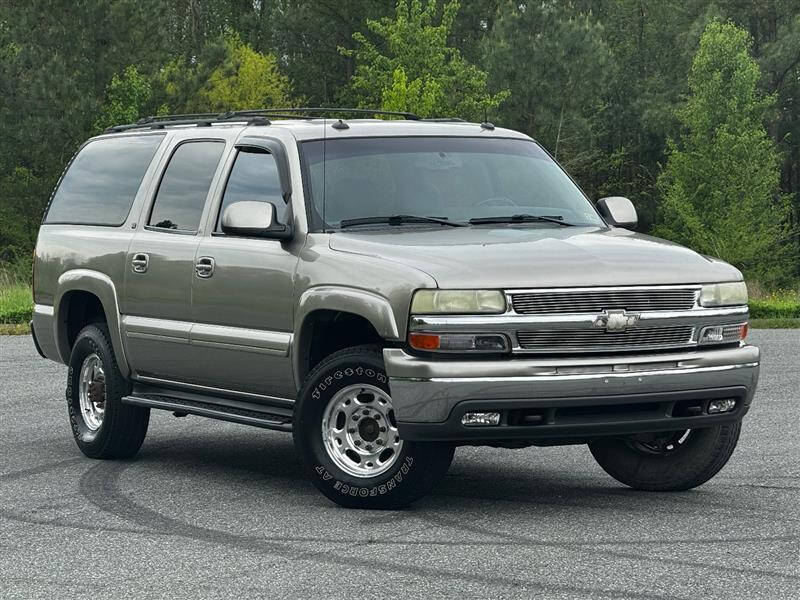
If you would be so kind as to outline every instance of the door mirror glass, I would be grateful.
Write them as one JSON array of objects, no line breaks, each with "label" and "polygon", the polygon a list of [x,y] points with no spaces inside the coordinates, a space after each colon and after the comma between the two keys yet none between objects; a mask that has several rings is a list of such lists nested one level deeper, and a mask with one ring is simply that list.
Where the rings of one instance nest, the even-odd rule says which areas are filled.
[{"label": "door mirror glass", "polygon": [[288,225],[280,223],[277,218],[277,208],[272,202],[254,201],[240,201],[231,204],[224,210],[221,223],[221,228],[224,233],[231,235],[250,237],[259,237],[281,239],[288,239],[291,235],[291,229]]},{"label": "door mirror glass", "polygon": [[633,229],[637,226],[638,218],[636,210],[632,202],[628,199],[624,197],[607,197],[598,201],[596,205],[599,211],[610,225],[623,228]]}]

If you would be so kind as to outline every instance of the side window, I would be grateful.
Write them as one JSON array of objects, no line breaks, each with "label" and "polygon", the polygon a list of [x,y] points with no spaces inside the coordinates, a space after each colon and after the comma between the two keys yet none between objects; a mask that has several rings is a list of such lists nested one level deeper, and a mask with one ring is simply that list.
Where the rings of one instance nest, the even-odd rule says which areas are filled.
[{"label": "side window", "polygon": [[127,217],[145,173],[158,147],[163,139],[163,134],[153,135],[123,136],[95,140],[90,142],[77,154],[62,179],[54,195],[44,223],[64,223],[118,226],[123,224]]},{"label": "side window", "polygon": [[223,141],[200,141],[184,143],[178,146],[169,161],[160,183],[149,220],[148,225],[159,228],[197,232],[210,186],[225,146]]},{"label": "side window", "polygon": [[217,232],[221,227],[221,219],[225,209],[233,203],[240,201],[252,201],[271,202],[276,206],[278,221],[285,222],[287,207],[282,196],[277,164],[273,155],[260,149],[245,148],[239,151],[228,179],[217,221]]}]

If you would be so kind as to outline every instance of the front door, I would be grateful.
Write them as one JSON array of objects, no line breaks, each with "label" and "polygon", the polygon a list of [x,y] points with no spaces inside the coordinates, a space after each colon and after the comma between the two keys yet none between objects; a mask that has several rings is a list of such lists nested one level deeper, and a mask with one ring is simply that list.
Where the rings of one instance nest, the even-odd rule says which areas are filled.
[{"label": "front door", "polygon": [[227,206],[238,201],[262,201],[276,204],[278,221],[284,222],[287,217],[286,195],[282,190],[275,157],[264,148],[244,147],[237,149],[220,204],[209,226],[213,233],[202,237],[198,248],[193,283],[193,306],[192,353],[195,361],[194,379],[211,387],[293,400],[295,392],[289,355],[293,326],[293,278],[298,258],[279,240],[226,235],[220,228],[221,216]]},{"label": "front door", "polygon": [[188,381],[194,371],[189,346],[189,333],[192,325],[191,292],[195,260],[203,214],[209,194],[209,190],[225,147],[225,142],[205,140],[180,143],[174,149],[161,179],[151,210],[144,221],[146,225],[135,234],[127,255],[123,316],[123,327],[129,360],[137,376],[180,381]]}]

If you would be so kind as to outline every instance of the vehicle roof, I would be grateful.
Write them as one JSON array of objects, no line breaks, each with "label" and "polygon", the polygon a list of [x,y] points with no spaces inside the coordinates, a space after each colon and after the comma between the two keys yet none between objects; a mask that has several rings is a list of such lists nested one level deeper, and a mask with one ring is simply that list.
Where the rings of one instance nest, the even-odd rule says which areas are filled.
[{"label": "vehicle roof", "polygon": [[207,137],[212,130],[217,133],[224,131],[229,135],[233,134],[258,135],[268,135],[276,130],[288,132],[298,141],[352,137],[423,136],[474,136],[496,138],[516,138],[530,140],[529,136],[513,130],[497,127],[491,128],[478,123],[457,121],[393,120],[371,119],[347,119],[342,121],[347,124],[347,129],[333,128],[339,119],[330,118],[326,119],[315,118],[313,119],[278,119],[270,121],[268,125],[252,124],[241,122],[226,122],[200,126],[194,124],[180,125],[171,125],[161,128],[157,125],[118,132],[105,133],[97,137],[111,137],[168,131],[179,132],[186,137]]}]

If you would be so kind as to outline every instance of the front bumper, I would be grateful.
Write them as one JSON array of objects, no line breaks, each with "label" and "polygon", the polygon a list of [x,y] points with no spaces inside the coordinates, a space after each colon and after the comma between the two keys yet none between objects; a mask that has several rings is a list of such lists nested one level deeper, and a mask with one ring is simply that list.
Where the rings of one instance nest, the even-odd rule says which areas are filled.
[{"label": "front bumper", "polygon": [[[543,359],[509,358],[502,360],[436,360],[413,356],[398,348],[384,349],[384,358],[400,433],[408,440],[449,440],[459,442],[502,440],[583,440],[601,436],[695,428],[740,420],[748,410],[757,386],[760,352],[755,346],[744,345],[735,348],[629,356],[618,355]],[[474,411],[501,411],[501,423],[497,426],[467,427],[460,423],[464,413]],[[735,411],[721,414],[707,414],[710,399],[732,398],[737,400]]]}]

